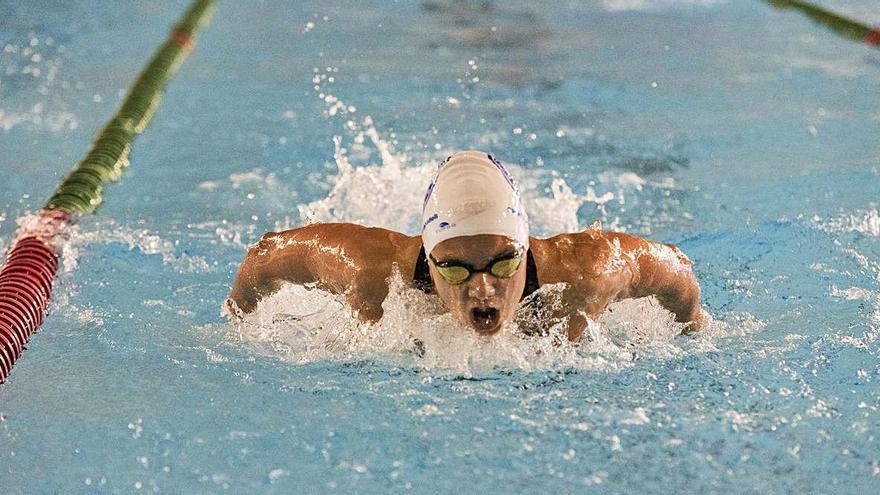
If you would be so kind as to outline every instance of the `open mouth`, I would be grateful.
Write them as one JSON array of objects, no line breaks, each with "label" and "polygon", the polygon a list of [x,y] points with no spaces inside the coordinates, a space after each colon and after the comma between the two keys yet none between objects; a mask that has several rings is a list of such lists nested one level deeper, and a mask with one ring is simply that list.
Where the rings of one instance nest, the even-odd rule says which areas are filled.
[{"label": "open mouth", "polygon": [[471,326],[481,333],[491,333],[497,330],[500,326],[500,313],[497,308],[487,307],[485,308],[472,308],[470,312],[470,320]]}]

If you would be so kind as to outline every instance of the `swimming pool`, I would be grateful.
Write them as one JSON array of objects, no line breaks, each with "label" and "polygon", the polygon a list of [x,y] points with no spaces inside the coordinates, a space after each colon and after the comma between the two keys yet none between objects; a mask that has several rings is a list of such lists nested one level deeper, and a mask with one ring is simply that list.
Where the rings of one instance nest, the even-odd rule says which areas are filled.
[{"label": "swimming pool", "polygon": [[[105,203],[95,216],[81,219],[66,247],[50,315],[0,391],[0,484],[8,493],[253,492],[473,492],[650,493],[671,490],[710,493],[870,493],[880,486],[880,387],[880,214],[878,204],[880,52],[840,38],[795,12],[775,10],[761,2],[604,0],[591,3],[457,2],[221,2],[195,53],[172,82],[154,123],[136,142],[125,178],[105,190]],[[487,343],[455,330],[427,297],[399,288],[386,303],[387,318],[377,328],[358,328],[336,299],[295,288],[274,297],[245,325],[228,324],[219,309],[247,245],[264,232],[314,221],[347,220],[415,233],[422,191],[439,158],[464,147],[486,149],[505,161],[523,184],[536,235],[549,235],[594,223],[679,245],[693,260],[714,324],[696,338],[673,337],[675,326],[650,302],[619,304],[579,349],[506,335]],[[84,2],[5,3],[0,36],[0,164],[5,180],[0,203],[0,249],[10,246],[18,218],[36,209],[80,156],[187,1],[92,3]],[[876,26],[880,17],[867,0],[827,0],[822,5]],[[425,355],[412,352],[411,335],[425,341]]]}]

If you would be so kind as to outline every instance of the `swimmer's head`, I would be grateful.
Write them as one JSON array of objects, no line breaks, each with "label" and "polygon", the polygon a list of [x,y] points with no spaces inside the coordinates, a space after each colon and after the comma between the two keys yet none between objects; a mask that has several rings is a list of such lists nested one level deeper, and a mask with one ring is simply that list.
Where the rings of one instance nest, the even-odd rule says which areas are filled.
[{"label": "swimmer's head", "polygon": [[425,195],[422,214],[422,238],[426,253],[431,253],[435,246],[446,239],[474,235],[493,234],[507,237],[520,244],[523,249],[528,249],[529,235],[528,220],[517,185],[505,167],[490,155],[477,151],[465,151],[452,154],[441,163]]},{"label": "swimmer's head", "polygon": [[526,259],[529,239],[528,221],[516,183],[503,165],[488,154],[476,151],[455,153],[442,162],[425,196],[422,218],[422,241],[430,260],[429,267],[436,291],[443,302],[459,321],[483,334],[495,333],[513,317],[525,285]]}]

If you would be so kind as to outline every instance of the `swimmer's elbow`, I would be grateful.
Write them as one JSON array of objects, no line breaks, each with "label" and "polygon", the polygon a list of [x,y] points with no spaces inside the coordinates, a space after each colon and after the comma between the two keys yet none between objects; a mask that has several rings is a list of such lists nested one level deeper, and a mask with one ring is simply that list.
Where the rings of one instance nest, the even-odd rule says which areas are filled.
[{"label": "swimmer's elbow", "polygon": [[676,316],[676,321],[685,325],[682,330],[682,334],[688,334],[696,332],[702,329],[705,323],[706,318],[706,314],[701,305],[701,293],[699,285],[692,273],[690,279],[678,295],[678,301],[670,305],[672,310]]},{"label": "swimmer's elbow", "polygon": [[705,315],[700,305],[701,289],[692,268],[692,263],[678,249],[668,245],[656,245],[661,251],[640,257],[638,283],[633,292],[636,297],[655,296],[662,306],[674,314],[677,322],[685,325],[683,333],[692,333],[704,327]]},{"label": "swimmer's elbow", "polygon": [[226,301],[226,309],[231,317],[240,317],[255,310],[259,299],[271,292],[271,288],[274,284],[274,278],[271,272],[272,266],[266,256],[271,254],[268,245],[271,241],[269,235],[274,233],[268,233],[257,243],[249,247],[246,255],[238,270],[229,295]]}]

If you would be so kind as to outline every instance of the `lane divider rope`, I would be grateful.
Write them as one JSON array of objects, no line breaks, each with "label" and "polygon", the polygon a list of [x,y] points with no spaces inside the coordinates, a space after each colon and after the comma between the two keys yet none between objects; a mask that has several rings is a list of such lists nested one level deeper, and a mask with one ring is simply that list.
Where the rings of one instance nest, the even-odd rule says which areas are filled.
[{"label": "lane divider rope", "polygon": [[90,214],[101,204],[104,184],[117,180],[128,165],[132,142],[148,125],[157,109],[166,85],[193,48],[196,33],[207,22],[216,0],[196,0],[172,29],[168,38],[160,47],[135,81],[116,113],[99,133],[84,157],[56,189],[43,208],[35,217],[22,219],[15,241],[7,253],[5,262],[0,269],[0,383],[4,383],[31,336],[42,324],[48,309],[54,280],[58,267],[58,252],[66,227],[75,221],[77,216]]},{"label": "lane divider rope", "polygon": [[846,38],[880,48],[880,29],[875,28],[847,18],[813,4],[799,0],[765,0],[775,8],[797,10],[818,23]]}]

